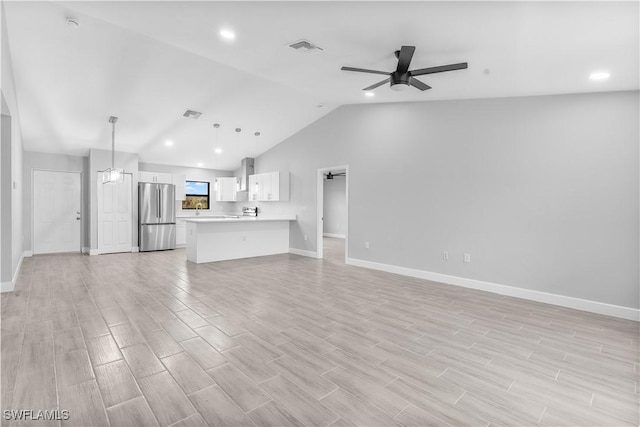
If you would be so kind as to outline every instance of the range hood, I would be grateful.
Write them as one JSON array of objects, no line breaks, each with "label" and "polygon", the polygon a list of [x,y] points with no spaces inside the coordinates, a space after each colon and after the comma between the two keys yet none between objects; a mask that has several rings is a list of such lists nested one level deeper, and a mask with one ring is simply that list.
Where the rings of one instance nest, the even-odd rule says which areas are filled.
[{"label": "range hood", "polygon": [[255,172],[254,166],[255,162],[254,158],[244,158],[241,161],[240,175],[239,173],[240,183],[239,192],[248,193],[248,189],[249,175],[253,175]]}]

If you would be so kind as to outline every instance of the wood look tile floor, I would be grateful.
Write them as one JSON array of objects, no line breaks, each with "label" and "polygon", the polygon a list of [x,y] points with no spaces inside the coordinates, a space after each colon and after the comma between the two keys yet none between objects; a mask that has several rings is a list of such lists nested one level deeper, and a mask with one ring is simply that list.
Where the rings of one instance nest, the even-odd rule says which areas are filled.
[{"label": "wood look tile floor", "polygon": [[67,421],[9,421],[2,417],[2,425],[105,426],[347,426],[446,426],[533,425],[610,426],[639,425],[639,323],[344,265],[344,240],[326,238],[325,260],[285,255],[197,265],[186,262],[184,250],[91,257],[79,255],[50,255],[25,258],[15,293],[1,295],[1,402],[3,410],[69,410]]}]

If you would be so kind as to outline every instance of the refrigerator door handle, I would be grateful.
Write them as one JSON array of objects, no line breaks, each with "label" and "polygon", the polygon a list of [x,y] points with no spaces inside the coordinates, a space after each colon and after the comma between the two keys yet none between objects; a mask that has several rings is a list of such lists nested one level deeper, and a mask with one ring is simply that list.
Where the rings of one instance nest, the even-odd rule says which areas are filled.
[{"label": "refrigerator door handle", "polygon": [[157,207],[156,216],[157,218],[161,218],[161,203],[160,199],[161,195],[161,191],[159,187],[156,188],[157,194]]}]

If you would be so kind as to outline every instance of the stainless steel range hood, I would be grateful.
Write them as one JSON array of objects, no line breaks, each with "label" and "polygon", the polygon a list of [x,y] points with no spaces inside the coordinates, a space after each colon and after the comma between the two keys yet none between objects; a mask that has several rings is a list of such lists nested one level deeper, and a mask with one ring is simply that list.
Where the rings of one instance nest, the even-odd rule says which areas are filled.
[{"label": "stainless steel range hood", "polygon": [[245,158],[241,160],[240,176],[240,187],[239,192],[248,192],[248,187],[249,175],[253,175],[255,172],[254,163],[255,165],[255,158]]}]

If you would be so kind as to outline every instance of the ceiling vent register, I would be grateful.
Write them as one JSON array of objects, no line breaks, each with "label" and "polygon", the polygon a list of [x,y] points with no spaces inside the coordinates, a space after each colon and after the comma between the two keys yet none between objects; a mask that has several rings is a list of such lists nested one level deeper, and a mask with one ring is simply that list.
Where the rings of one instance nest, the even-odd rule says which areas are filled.
[{"label": "ceiling vent register", "polygon": [[317,50],[323,50],[322,48],[305,39],[302,39],[288,44],[288,46],[298,51],[303,53],[316,51]]},{"label": "ceiling vent register", "polygon": [[189,118],[198,119],[202,114],[203,113],[192,110],[186,110],[183,115],[185,117]]}]

